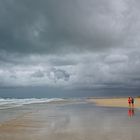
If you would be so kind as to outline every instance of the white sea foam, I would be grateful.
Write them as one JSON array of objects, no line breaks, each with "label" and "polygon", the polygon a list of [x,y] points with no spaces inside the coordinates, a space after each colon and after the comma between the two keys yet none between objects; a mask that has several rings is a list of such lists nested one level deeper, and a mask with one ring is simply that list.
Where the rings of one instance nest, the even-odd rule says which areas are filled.
[{"label": "white sea foam", "polygon": [[50,98],[52,99],[44,98],[39,99],[37,98],[33,98],[19,99],[11,98],[13,99],[9,98],[6,99],[0,98],[0,109],[5,109],[12,108],[25,105],[29,104],[38,103],[49,103],[55,101],[61,101],[65,99],[59,98]]}]

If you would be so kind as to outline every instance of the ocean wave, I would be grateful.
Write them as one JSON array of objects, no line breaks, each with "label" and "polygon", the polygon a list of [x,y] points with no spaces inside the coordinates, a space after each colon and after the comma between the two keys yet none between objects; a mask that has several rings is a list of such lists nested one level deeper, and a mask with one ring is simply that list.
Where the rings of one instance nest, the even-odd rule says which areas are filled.
[{"label": "ocean wave", "polygon": [[41,99],[36,98],[32,98],[20,99],[11,98],[3,99],[5,98],[0,98],[0,109],[5,109],[17,107],[25,105],[33,104],[42,103],[49,103],[55,101],[61,101],[65,100],[61,98],[49,98],[51,99],[45,98],[39,98]]}]

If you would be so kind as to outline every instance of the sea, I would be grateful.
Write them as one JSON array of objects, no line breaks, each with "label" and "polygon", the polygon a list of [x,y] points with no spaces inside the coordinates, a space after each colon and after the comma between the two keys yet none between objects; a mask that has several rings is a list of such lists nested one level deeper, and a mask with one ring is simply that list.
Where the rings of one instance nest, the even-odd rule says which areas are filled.
[{"label": "sea", "polygon": [[95,98],[100,98],[117,97],[126,97],[131,96],[135,97],[140,95],[139,92],[139,90],[133,90],[135,89],[130,90],[122,89],[118,90],[112,89],[104,89],[100,90],[90,89],[70,90],[57,89],[57,88],[55,89],[43,87],[31,87],[27,88],[1,88],[0,91],[0,110],[8,109],[18,107],[25,105],[33,104],[38,103],[49,103],[55,101],[59,101],[67,99],[71,99],[82,100],[86,98],[94,97]]}]

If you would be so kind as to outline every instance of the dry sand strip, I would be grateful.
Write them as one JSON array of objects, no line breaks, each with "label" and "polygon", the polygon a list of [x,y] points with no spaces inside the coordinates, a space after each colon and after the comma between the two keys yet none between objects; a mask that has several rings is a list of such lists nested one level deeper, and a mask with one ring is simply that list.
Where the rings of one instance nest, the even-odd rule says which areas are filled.
[{"label": "dry sand strip", "polygon": [[[129,107],[128,104],[128,98],[111,98],[97,99],[91,98],[86,100],[90,103],[94,103],[98,106],[114,107]],[[135,107],[136,108],[140,108],[140,98],[135,98],[134,108]]]}]

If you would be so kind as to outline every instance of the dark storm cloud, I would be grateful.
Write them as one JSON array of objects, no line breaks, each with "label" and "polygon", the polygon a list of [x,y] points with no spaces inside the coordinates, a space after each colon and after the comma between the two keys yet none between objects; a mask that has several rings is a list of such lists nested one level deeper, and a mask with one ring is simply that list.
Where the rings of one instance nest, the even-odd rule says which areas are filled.
[{"label": "dark storm cloud", "polygon": [[135,0],[118,0],[116,1],[110,0],[45,0],[1,0],[0,3],[0,85],[1,87],[46,85],[55,87],[60,86],[67,88],[83,88],[87,89],[98,88],[130,88],[139,87],[140,83],[139,77],[140,73],[140,36],[139,32],[140,28],[140,3]]},{"label": "dark storm cloud", "polygon": [[[14,0],[10,1],[6,0],[4,1],[0,1],[0,49],[8,51],[30,53],[50,53],[61,52],[59,53],[68,52],[73,52],[73,48],[77,52],[82,51],[97,50],[119,45],[119,44],[123,42],[128,29],[127,27],[130,22],[127,22],[128,6],[125,2],[119,0],[119,2],[111,2],[111,0],[103,1],[105,0],[87,0],[86,2],[83,0],[71,0],[73,1],[65,0],[45,0],[47,1],[42,0],[38,1],[39,0],[23,0]],[[121,7],[115,8],[120,5]]]}]

